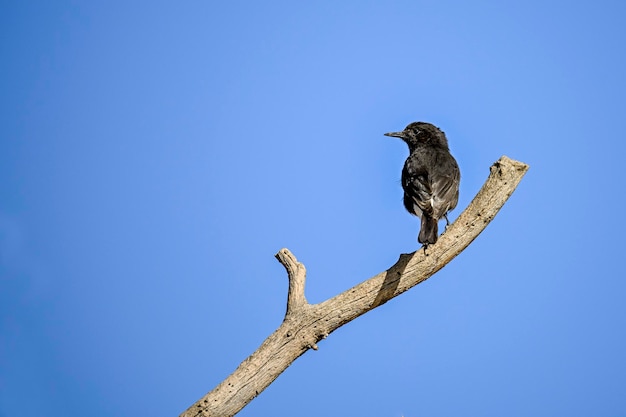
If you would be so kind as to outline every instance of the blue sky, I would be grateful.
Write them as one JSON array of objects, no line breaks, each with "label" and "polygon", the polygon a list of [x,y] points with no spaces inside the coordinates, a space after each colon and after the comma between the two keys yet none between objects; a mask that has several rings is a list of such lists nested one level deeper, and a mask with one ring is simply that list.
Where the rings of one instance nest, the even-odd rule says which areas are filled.
[{"label": "blue sky", "polygon": [[0,17],[0,417],[178,415],[235,369],[281,322],[285,308],[287,278],[273,255],[286,246],[308,267],[307,298],[318,303],[392,266],[400,254],[417,250],[418,221],[403,210],[399,176],[408,151],[402,142],[382,135],[418,120],[434,123],[445,131],[462,173],[460,203],[450,219],[455,219],[487,178],[489,166],[503,154],[530,164],[530,171],[497,217],[469,248],[427,282],[341,328],[302,357],[241,412],[240,416],[626,416],[626,269],[624,265],[624,128],[626,81],[624,3],[615,1],[577,2],[346,1],[342,2],[112,2],[61,1],[2,2]]}]

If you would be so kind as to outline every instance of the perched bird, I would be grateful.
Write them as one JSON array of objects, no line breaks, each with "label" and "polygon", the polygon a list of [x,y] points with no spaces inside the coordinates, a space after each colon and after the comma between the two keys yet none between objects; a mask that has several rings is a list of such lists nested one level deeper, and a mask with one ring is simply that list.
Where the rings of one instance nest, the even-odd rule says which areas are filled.
[{"label": "perched bird", "polygon": [[446,136],[438,127],[426,122],[415,122],[410,124],[401,132],[384,133],[388,136],[401,138],[408,146],[410,154],[403,167],[401,179],[404,192],[404,206],[408,212],[421,218],[421,226],[417,241],[425,246],[436,243],[438,236],[438,221],[443,217],[449,225],[447,213],[457,206],[459,193],[460,172],[457,162],[450,153]]}]

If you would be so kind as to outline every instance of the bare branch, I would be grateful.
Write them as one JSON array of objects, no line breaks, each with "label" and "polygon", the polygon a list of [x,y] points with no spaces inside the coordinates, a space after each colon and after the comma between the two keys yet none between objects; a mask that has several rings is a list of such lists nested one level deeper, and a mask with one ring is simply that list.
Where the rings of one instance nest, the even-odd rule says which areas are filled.
[{"label": "bare branch", "polygon": [[487,181],[467,208],[434,244],[423,250],[401,255],[399,260],[389,269],[322,303],[310,305],[305,299],[304,292],[306,270],[289,250],[283,249],[275,255],[286,269],[289,280],[287,310],[284,321],[272,335],[226,379],[182,414],[181,417],[233,416],[268,386],[296,359],[309,349],[317,349],[316,343],[341,326],[384,303],[427,279],[442,268],[464,249],[485,229],[511,195],[528,169],[528,165],[503,156],[491,166]]},{"label": "bare branch", "polygon": [[283,247],[275,256],[285,268],[287,272],[289,281],[287,309],[285,318],[289,317],[308,306],[304,292],[306,276],[306,270],[303,264],[297,261],[294,255],[287,249]]}]

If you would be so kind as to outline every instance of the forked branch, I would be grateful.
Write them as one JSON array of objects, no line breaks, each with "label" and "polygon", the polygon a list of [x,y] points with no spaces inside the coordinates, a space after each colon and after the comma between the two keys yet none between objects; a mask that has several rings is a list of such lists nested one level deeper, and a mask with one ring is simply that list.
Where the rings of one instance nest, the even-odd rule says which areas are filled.
[{"label": "forked branch", "polygon": [[318,304],[309,304],[304,295],[306,271],[304,265],[298,262],[288,249],[281,250],[275,255],[287,271],[289,282],[287,309],[284,320],[277,330],[267,338],[255,352],[240,364],[234,372],[215,388],[183,413],[181,417],[233,416],[275,380],[292,362],[309,349],[317,349],[317,343],[339,327],[395,297],[427,279],[442,268],[471,243],[495,216],[513,192],[528,169],[528,165],[503,156],[491,166],[488,179],[470,204],[434,245],[429,246],[427,251],[419,250],[410,254],[402,254],[396,264],[387,270],[330,299]]},{"label": "forked branch", "polygon": [[287,307],[285,318],[289,317],[304,309],[308,306],[304,293],[306,274],[306,270],[303,264],[297,261],[294,255],[287,249],[281,249],[275,256],[278,260],[285,268],[287,272],[289,281]]}]

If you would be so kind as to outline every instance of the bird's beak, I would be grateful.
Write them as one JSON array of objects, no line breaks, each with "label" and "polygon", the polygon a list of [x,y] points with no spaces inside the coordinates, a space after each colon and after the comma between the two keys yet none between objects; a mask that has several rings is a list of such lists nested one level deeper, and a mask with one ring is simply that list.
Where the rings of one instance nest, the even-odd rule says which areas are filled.
[{"label": "bird's beak", "polygon": [[404,132],[390,132],[383,135],[387,136],[392,137],[404,138]]}]

